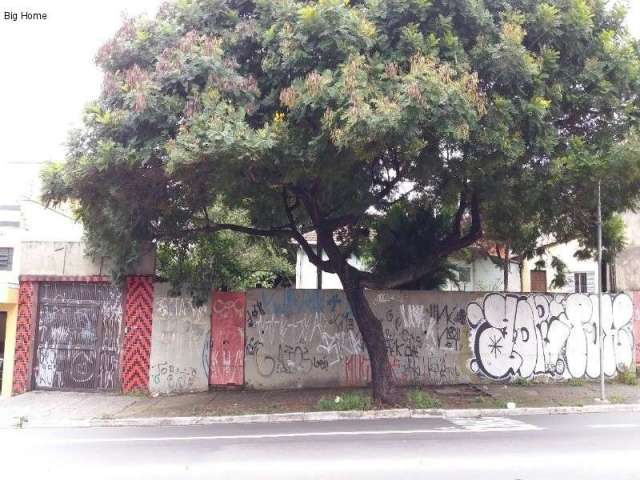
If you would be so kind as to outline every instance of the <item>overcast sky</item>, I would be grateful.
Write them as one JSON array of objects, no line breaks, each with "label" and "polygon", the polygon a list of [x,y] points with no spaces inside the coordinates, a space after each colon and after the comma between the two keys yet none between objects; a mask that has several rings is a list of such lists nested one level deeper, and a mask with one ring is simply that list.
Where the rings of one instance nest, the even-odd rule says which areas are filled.
[{"label": "overcast sky", "polygon": [[[19,196],[33,194],[33,179],[38,169],[38,162],[60,159],[64,156],[64,145],[69,129],[80,124],[84,105],[97,96],[101,85],[101,74],[93,60],[98,48],[110,38],[121,24],[122,14],[136,15],[141,13],[154,14],[163,0],[0,0],[0,113],[0,204]],[[4,21],[4,11],[46,12],[48,18],[43,21]]]},{"label": "overcast sky", "polygon": [[[64,145],[69,129],[79,125],[84,105],[97,96],[101,83],[101,75],[93,61],[96,51],[119,27],[123,12],[133,16],[142,13],[153,15],[163,0],[0,0],[0,204],[23,195],[33,195],[33,180],[40,161],[61,159],[64,155]],[[44,21],[4,21],[4,11],[19,11],[46,12],[48,18]],[[629,23],[635,35],[640,37],[640,0],[631,0],[632,7]]]}]

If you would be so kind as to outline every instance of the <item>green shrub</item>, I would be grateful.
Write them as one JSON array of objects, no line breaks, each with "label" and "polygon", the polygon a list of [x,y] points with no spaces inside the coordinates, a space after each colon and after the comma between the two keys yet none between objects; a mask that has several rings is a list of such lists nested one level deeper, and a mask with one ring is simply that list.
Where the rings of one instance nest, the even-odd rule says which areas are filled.
[{"label": "green shrub", "polygon": [[585,384],[585,380],[581,378],[570,378],[567,383],[570,386],[578,387],[586,385]]},{"label": "green shrub", "polygon": [[489,396],[484,396],[480,397],[476,397],[473,401],[477,404],[478,408],[490,408],[507,409],[507,401],[501,399],[497,399]]},{"label": "green shrub", "polygon": [[408,393],[408,400],[412,407],[420,409],[426,409],[441,408],[442,404],[440,400],[431,396],[423,391],[417,390],[413,390]]},{"label": "green shrub", "polygon": [[356,393],[345,393],[344,395],[340,395],[333,397],[328,397],[324,396],[317,402],[317,409],[325,411],[337,411],[360,410],[367,410],[371,408],[372,403],[371,398],[367,395],[363,395]]},{"label": "green shrub", "polygon": [[502,409],[506,409],[507,407],[508,401],[507,401],[500,399],[495,399],[494,402],[495,408]]},{"label": "green shrub", "polygon": [[635,372],[627,369],[624,369],[618,373],[617,380],[620,383],[628,385],[638,385],[638,380]]},{"label": "green shrub", "polygon": [[618,395],[610,395],[608,398],[609,403],[614,404],[621,404],[626,403],[626,399],[622,396]]},{"label": "green shrub", "polygon": [[531,382],[526,378],[522,377],[518,377],[512,382],[514,385],[521,386],[529,386]]}]

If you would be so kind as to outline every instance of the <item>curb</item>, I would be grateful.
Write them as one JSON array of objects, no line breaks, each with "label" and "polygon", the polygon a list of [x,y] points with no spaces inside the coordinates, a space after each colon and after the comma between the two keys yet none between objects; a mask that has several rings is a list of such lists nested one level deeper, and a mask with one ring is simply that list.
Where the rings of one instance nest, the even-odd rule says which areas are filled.
[{"label": "curb", "polygon": [[530,415],[547,415],[631,412],[640,412],[640,404],[611,404],[607,405],[592,405],[580,407],[527,407],[508,409],[493,409],[489,408],[479,409],[395,409],[359,411],[295,412],[289,413],[216,416],[162,417],[106,418],[74,419],[55,421],[36,419],[30,420],[24,417],[0,420],[0,428],[78,428],[101,427],[152,426],[188,426],[197,425],[269,423],[314,422],[349,420],[448,418],[493,417],[506,417]]}]

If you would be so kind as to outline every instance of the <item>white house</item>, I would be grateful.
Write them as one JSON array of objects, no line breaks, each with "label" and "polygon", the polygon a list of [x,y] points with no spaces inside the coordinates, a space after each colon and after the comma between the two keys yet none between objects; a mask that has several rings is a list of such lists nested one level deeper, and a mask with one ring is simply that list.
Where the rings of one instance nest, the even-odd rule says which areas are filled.
[{"label": "white house", "polygon": [[[321,270],[311,263],[303,249],[299,247],[297,252],[296,267],[296,288],[301,289],[342,289],[342,285],[337,275],[328,273]],[[307,242],[317,250],[317,238],[315,232],[310,232],[304,235]],[[365,266],[360,262],[358,258],[352,255],[348,262],[355,267],[361,269]],[[329,259],[323,251],[322,259]]]},{"label": "white house", "polygon": [[[581,248],[576,240],[566,243],[559,243],[549,242],[545,243],[545,253],[540,257],[524,263],[523,268],[523,291],[542,291],[566,293],[572,292],[585,293],[596,293],[599,277],[597,261],[592,259],[582,260],[577,259],[574,254]],[[551,264],[554,256],[566,264],[566,284],[562,287],[553,287],[552,283],[555,276],[555,271]],[[535,264],[539,260],[544,260],[544,267],[537,268]]]},{"label": "white house", "polygon": [[[502,268],[496,264],[492,257],[491,252],[485,252],[478,248],[471,248],[471,259],[463,259],[454,255],[450,260],[456,267],[458,280],[457,282],[448,281],[442,290],[451,291],[503,291],[504,276]],[[521,290],[521,286],[520,265],[517,259],[511,259],[508,277],[508,291],[516,292]]]},{"label": "white house", "polygon": [[[579,260],[573,254],[580,248],[577,241],[560,244],[542,238],[540,243],[546,247],[545,253],[541,256],[523,263],[517,258],[512,258],[509,271],[509,292],[556,292],[561,293],[576,292],[595,293],[599,276],[596,260]],[[449,259],[457,267],[458,282],[449,281],[442,289],[449,291],[503,291],[503,270],[492,258],[493,253],[478,246],[473,246],[469,258],[454,256]],[[300,246],[297,251],[296,274],[296,288],[305,289],[341,289],[342,285],[337,275],[323,272],[311,263],[303,250]],[[562,288],[552,285],[555,275],[555,270],[552,266],[552,257],[558,257],[567,266],[566,277],[567,282]],[[313,231],[304,236],[312,247],[316,245],[316,237]],[[348,262],[358,268],[364,268],[363,264],[353,255]],[[540,266],[540,261],[544,261],[544,266]],[[327,259],[325,253],[322,258]]]},{"label": "white house", "polygon": [[[502,270],[485,254],[475,251],[471,262],[455,258],[451,261],[458,267],[459,282],[448,282],[443,290],[468,291],[481,291],[502,290],[503,274]],[[303,289],[342,289],[342,285],[337,275],[324,272],[311,263],[303,249],[299,247],[297,252],[296,273],[296,288]],[[509,275],[510,291],[520,291],[520,281],[519,264],[513,259]],[[317,244],[315,232],[305,234],[306,241],[314,248]],[[357,268],[365,268],[358,258],[352,255],[349,260],[350,264]],[[327,259],[327,255],[323,253],[323,259]]]}]

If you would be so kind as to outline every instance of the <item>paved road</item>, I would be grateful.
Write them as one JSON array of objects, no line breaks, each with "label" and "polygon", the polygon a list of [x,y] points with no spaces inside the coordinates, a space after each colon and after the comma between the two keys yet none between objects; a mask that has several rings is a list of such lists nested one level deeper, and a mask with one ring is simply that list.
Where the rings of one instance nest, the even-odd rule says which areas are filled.
[{"label": "paved road", "polygon": [[596,414],[474,418],[352,421],[175,427],[121,427],[101,428],[0,430],[0,467],[4,473],[14,473],[22,478],[61,479],[209,479],[406,479],[545,479],[579,480],[588,479],[640,479],[640,414],[635,413]]}]

